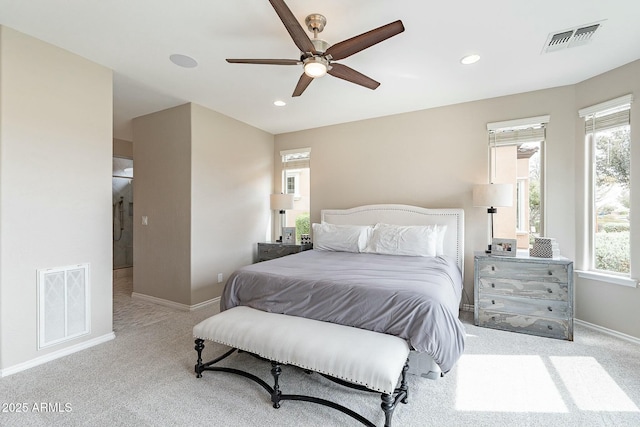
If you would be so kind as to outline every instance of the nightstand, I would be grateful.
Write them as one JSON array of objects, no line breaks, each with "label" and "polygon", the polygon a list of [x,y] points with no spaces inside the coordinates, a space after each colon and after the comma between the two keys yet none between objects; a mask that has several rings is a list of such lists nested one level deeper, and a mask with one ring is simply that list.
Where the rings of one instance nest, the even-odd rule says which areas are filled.
[{"label": "nightstand", "polygon": [[476,325],[485,327],[573,341],[573,262],[565,258],[539,258],[521,254],[515,257],[493,256],[483,253],[476,253],[474,257],[474,320]]},{"label": "nightstand", "polygon": [[258,244],[258,262],[274,259],[312,249],[312,244],[285,244],[278,242],[263,242]]}]

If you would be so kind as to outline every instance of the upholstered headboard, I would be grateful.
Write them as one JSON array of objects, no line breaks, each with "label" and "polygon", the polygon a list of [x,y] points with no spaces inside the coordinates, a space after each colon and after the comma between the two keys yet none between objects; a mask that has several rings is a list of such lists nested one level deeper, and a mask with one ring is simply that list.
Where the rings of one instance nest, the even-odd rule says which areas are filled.
[{"label": "upholstered headboard", "polygon": [[431,209],[408,205],[390,204],[378,204],[361,206],[348,209],[329,209],[321,210],[321,221],[329,223],[343,225],[373,225],[380,223],[403,225],[447,225],[444,243],[444,254],[456,259],[461,272],[464,272],[464,210],[455,208],[447,209]]}]

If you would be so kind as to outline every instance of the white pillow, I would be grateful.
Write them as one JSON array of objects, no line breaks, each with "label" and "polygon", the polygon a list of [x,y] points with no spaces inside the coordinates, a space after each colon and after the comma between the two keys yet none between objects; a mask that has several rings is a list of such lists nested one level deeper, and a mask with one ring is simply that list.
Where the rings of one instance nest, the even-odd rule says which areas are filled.
[{"label": "white pillow", "polygon": [[437,232],[435,226],[404,226],[384,224],[379,223],[374,226],[369,242],[364,251],[365,252],[394,255],[417,256],[429,257],[430,256],[436,256],[437,236]]},{"label": "white pillow", "polygon": [[436,248],[436,255],[439,256],[444,255],[444,239],[447,229],[447,225],[436,225],[435,228],[437,233]]},{"label": "white pillow", "polygon": [[337,225],[328,223],[316,224],[312,224],[313,236],[313,248],[318,250],[352,252],[362,252],[367,244],[369,232],[372,226],[344,225]]}]

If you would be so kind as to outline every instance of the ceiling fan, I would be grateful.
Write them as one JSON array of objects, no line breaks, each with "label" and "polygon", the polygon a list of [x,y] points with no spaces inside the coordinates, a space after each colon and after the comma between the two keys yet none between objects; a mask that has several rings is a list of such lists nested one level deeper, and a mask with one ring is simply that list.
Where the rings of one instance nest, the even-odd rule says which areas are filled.
[{"label": "ceiling fan", "polygon": [[326,24],[326,18],[320,14],[312,14],[306,17],[305,23],[314,36],[313,40],[309,38],[298,21],[283,0],[269,0],[278,15],[301,53],[300,59],[226,59],[230,63],[262,64],[281,65],[303,65],[304,71],[299,80],[292,95],[294,97],[300,96],[314,79],[328,74],[373,90],[378,87],[380,83],[345,65],[333,62],[334,61],[343,59],[396,35],[404,31],[404,26],[400,20],[385,25],[330,46],[327,42],[317,37]]}]

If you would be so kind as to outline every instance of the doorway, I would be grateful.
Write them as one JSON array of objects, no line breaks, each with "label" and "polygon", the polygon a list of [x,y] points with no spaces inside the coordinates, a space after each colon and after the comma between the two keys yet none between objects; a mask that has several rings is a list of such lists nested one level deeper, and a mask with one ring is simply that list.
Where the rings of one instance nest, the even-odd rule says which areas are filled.
[{"label": "doorway", "polygon": [[112,230],[113,252],[113,263],[114,277],[119,276],[127,276],[132,275],[133,261],[133,160],[128,158],[114,157],[113,162],[112,185]]}]

